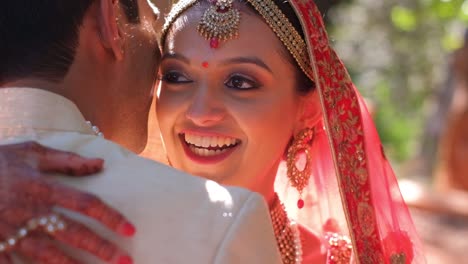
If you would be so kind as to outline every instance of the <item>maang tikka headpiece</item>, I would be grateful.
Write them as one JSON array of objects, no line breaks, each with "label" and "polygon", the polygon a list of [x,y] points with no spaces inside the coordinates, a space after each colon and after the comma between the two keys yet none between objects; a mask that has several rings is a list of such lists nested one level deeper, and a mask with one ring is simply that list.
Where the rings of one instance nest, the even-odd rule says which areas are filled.
[{"label": "maang tikka headpiece", "polygon": [[200,34],[208,40],[210,41],[210,47],[214,48],[218,48],[219,44],[219,41],[225,41],[234,38],[238,36],[238,31],[240,19],[240,13],[237,9],[233,8],[233,0],[209,0],[212,4],[204,13],[198,26],[197,29]]},{"label": "maang tikka headpiece", "polygon": [[[311,65],[306,42],[273,0],[247,0],[257,11],[264,19],[294,58],[300,68],[307,76],[310,80],[314,80],[313,70]],[[209,0],[213,4],[204,13],[198,27],[198,32],[207,39],[210,40],[210,46],[216,49],[219,45],[219,41],[224,41],[238,36],[238,30],[240,19],[240,11],[232,7],[234,0]],[[161,45],[164,47],[165,38],[170,27],[180,14],[202,0],[179,0],[167,17],[161,36]]]}]

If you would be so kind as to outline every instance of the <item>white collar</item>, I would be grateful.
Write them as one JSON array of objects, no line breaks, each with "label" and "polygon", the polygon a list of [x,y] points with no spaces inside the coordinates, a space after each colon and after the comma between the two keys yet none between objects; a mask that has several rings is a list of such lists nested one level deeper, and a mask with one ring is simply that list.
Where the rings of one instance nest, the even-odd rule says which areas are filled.
[{"label": "white collar", "polygon": [[77,132],[87,134],[95,134],[88,124],[86,123],[85,119],[75,104],[66,98],[54,93],[40,89],[32,88],[16,88],[0,88],[0,138],[9,134],[17,134],[27,130],[42,131],[52,131]]}]

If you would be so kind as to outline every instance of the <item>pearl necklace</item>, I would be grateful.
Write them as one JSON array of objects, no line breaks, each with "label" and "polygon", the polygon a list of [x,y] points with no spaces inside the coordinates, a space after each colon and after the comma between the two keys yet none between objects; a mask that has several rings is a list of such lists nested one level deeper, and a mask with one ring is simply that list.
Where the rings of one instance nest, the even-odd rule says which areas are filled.
[{"label": "pearl necklace", "polygon": [[91,128],[95,134],[96,135],[100,137],[104,137],[103,133],[99,131],[101,130],[96,126],[94,125],[89,121],[86,121],[86,122]]},{"label": "pearl necklace", "polygon": [[298,224],[288,218],[284,205],[280,202],[277,195],[276,195],[274,203],[270,211],[274,232],[277,242],[282,258],[282,262],[285,264],[298,264],[302,263],[302,245],[300,237],[300,233],[298,228]]}]

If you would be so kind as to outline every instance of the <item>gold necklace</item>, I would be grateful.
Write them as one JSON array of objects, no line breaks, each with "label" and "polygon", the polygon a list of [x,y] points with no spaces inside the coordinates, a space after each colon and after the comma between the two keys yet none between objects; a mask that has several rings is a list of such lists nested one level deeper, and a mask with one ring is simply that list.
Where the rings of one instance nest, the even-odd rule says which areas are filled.
[{"label": "gold necklace", "polygon": [[272,218],[273,229],[282,258],[282,262],[285,264],[298,264],[302,262],[302,246],[300,238],[300,234],[296,223],[288,218],[284,205],[280,202],[276,193],[273,205],[270,210],[271,220]]}]

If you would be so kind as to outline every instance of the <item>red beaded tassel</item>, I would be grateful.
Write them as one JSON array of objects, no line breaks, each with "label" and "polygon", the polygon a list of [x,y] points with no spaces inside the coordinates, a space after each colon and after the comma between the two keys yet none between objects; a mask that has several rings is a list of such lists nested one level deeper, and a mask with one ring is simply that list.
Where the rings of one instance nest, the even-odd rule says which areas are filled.
[{"label": "red beaded tassel", "polygon": [[217,49],[219,46],[219,42],[218,38],[214,37],[212,39],[211,37],[210,43],[210,47],[214,49]]},{"label": "red beaded tassel", "polygon": [[297,202],[297,206],[300,210],[301,209],[304,207],[305,203],[304,201],[301,197],[301,195]]}]

